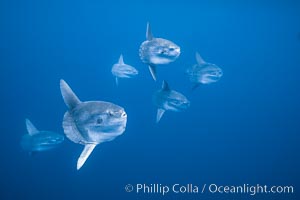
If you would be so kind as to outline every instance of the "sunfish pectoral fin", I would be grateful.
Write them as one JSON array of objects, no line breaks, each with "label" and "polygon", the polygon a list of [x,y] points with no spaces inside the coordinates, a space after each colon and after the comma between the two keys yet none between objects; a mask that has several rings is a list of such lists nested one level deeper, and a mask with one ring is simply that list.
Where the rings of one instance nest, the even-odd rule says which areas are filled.
[{"label": "sunfish pectoral fin", "polygon": [[149,69],[153,79],[156,81],[156,66],[154,65],[149,65]]},{"label": "sunfish pectoral fin", "polygon": [[203,65],[205,62],[198,52],[197,51],[195,55],[198,66],[199,65]]},{"label": "sunfish pectoral fin", "polygon": [[89,156],[93,150],[96,146],[98,144],[86,144],[77,162],[77,170],[78,170],[82,167]]},{"label": "sunfish pectoral fin", "polygon": [[151,30],[150,24],[148,21],[147,26],[146,35],[146,39],[149,41],[153,39],[152,31]]},{"label": "sunfish pectoral fin", "polygon": [[39,132],[37,128],[34,126],[30,120],[26,118],[25,121],[27,130],[29,135],[34,135],[38,133]]},{"label": "sunfish pectoral fin", "polygon": [[156,123],[158,123],[163,115],[165,111],[164,109],[160,109],[160,107],[157,111]]},{"label": "sunfish pectoral fin", "polygon": [[81,103],[81,102],[74,92],[72,90],[68,84],[62,79],[60,81],[60,85],[61,93],[65,103],[68,107],[69,109],[73,109],[75,107],[80,103]]}]

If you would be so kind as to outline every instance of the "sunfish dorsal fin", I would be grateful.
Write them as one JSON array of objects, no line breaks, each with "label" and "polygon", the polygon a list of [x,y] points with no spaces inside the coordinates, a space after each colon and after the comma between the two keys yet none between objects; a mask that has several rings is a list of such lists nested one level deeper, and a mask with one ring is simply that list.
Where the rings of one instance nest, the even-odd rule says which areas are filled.
[{"label": "sunfish dorsal fin", "polygon": [[149,65],[149,69],[153,79],[156,81],[157,80],[156,75],[156,66],[154,65]]},{"label": "sunfish dorsal fin", "polygon": [[162,85],[162,90],[167,91],[171,90],[170,89],[170,88],[168,84],[164,79]]},{"label": "sunfish dorsal fin", "polygon": [[62,96],[66,105],[67,105],[69,109],[73,109],[75,107],[80,103],[81,103],[81,102],[74,92],[72,90],[68,84],[62,79],[60,81],[60,88]]},{"label": "sunfish dorsal fin", "polygon": [[205,62],[198,52],[197,51],[195,55],[198,66],[199,65],[203,65]]},{"label": "sunfish dorsal fin", "polygon": [[119,58],[118,64],[124,64],[123,57],[122,53]]},{"label": "sunfish dorsal fin", "polygon": [[37,128],[34,126],[30,120],[26,118],[25,121],[27,130],[29,135],[32,135],[30,136],[37,134],[39,132]]},{"label": "sunfish dorsal fin", "polygon": [[77,162],[77,170],[78,170],[82,167],[89,156],[93,150],[96,146],[96,144],[86,144]]},{"label": "sunfish dorsal fin", "polygon": [[165,111],[164,109],[159,108],[157,111],[156,123],[158,123],[163,115]]},{"label": "sunfish dorsal fin", "polygon": [[151,30],[150,23],[148,22],[147,24],[146,37],[147,40],[150,41],[153,39],[152,31]]}]

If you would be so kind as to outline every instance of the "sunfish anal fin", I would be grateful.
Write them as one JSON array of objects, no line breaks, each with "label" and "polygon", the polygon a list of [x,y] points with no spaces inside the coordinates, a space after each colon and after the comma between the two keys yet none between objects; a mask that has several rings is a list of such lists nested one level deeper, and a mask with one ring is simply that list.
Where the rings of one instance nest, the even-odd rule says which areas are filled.
[{"label": "sunfish anal fin", "polygon": [[153,79],[156,81],[156,66],[154,65],[149,65],[149,69]]},{"label": "sunfish anal fin", "polygon": [[86,144],[77,162],[77,170],[78,170],[82,167],[89,156],[93,150],[96,146],[98,144]]},{"label": "sunfish anal fin", "polygon": [[25,121],[27,130],[29,135],[32,135],[30,136],[37,134],[39,132],[37,128],[34,126],[30,120],[26,118]]},{"label": "sunfish anal fin", "polygon": [[81,102],[74,92],[72,90],[68,84],[62,79],[60,81],[60,87],[61,93],[65,103],[68,107],[70,110],[77,106]]},{"label": "sunfish anal fin", "polygon": [[147,40],[150,41],[153,39],[152,31],[151,30],[150,23],[148,22],[147,24],[146,37]]},{"label": "sunfish anal fin", "polygon": [[157,111],[157,115],[156,122],[157,124],[159,122],[165,111],[164,109],[160,109],[160,107]]},{"label": "sunfish anal fin", "polygon": [[118,78],[119,77],[115,77],[116,85],[118,86],[119,83]]}]

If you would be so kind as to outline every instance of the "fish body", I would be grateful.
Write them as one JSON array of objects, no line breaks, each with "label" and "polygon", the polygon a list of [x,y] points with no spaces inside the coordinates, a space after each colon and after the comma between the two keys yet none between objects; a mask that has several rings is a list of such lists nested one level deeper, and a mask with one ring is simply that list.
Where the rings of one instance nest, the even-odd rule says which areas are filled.
[{"label": "fish body", "polygon": [[61,80],[60,83],[61,92],[65,103],[69,109],[64,115],[63,124],[64,133],[72,142],[84,145],[84,148],[77,162],[77,171],[81,168],[95,147],[99,144],[105,142],[110,141],[114,139],[125,131],[126,127],[127,119],[127,115],[124,108],[110,102],[100,101],[89,101],[81,102],[69,86],[64,80]]},{"label": "fish body", "polygon": [[64,136],[61,134],[56,133],[51,131],[39,131],[32,123],[29,119],[26,119],[25,121],[28,134],[23,135],[22,139],[21,140],[21,145],[23,149],[29,152],[34,152],[45,151],[58,147],[64,140]]},{"label": "fish body", "polygon": [[138,70],[135,68],[127,64],[125,64],[123,59],[123,55],[120,55],[120,57],[118,63],[114,64],[111,71],[113,75],[116,79],[116,83],[118,86],[118,79],[121,78],[132,78],[137,75],[138,75]]},{"label": "fish body", "polygon": [[148,65],[151,74],[154,80],[156,80],[156,65],[165,64],[167,64],[173,62],[179,57],[180,53],[180,47],[173,42],[169,40],[161,38],[157,38],[153,37],[149,23],[147,23],[146,40],[140,45],[139,54],[141,61]]},{"label": "fish body", "polygon": [[167,82],[163,80],[162,88],[154,93],[153,98],[154,105],[158,108],[156,122],[158,123],[160,120],[165,111],[171,111],[180,112],[186,110],[190,105],[190,101],[182,94],[174,90],[171,90]]},{"label": "fish body", "polygon": [[197,87],[200,84],[209,84],[214,83],[220,80],[220,79],[223,75],[223,72],[221,68],[214,64],[210,63],[204,61],[198,52],[196,52],[196,56],[197,64],[194,65],[186,70],[186,74],[191,82],[196,86],[193,87]]}]

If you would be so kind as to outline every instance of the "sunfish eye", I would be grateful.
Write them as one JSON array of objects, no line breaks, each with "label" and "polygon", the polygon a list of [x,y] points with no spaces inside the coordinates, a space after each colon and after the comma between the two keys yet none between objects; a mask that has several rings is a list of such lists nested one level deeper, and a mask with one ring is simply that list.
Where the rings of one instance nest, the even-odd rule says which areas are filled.
[{"label": "sunfish eye", "polygon": [[124,111],[122,114],[122,117],[126,117],[127,115]]},{"label": "sunfish eye", "polygon": [[169,49],[170,51],[174,51],[176,49],[174,47],[170,47]]},{"label": "sunfish eye", "polygon": [[98,118],[96,122],[97,124],[101,124],[103,121],[103,119],[102,118]]},{"label": "sunfish eye", "polygon": [[180,101],[174,99],[173,102],[174,105],[179,105],[180,103]]},{"label": "sunfish eye", "polygon": [[107,113],[110,117],[114,115],[113,112],[110,111]]},{"label": "sunfish eye", "polygon": [[168,52],[164,49],[163,49],[158,53],[160,54],[164,54]]}]

